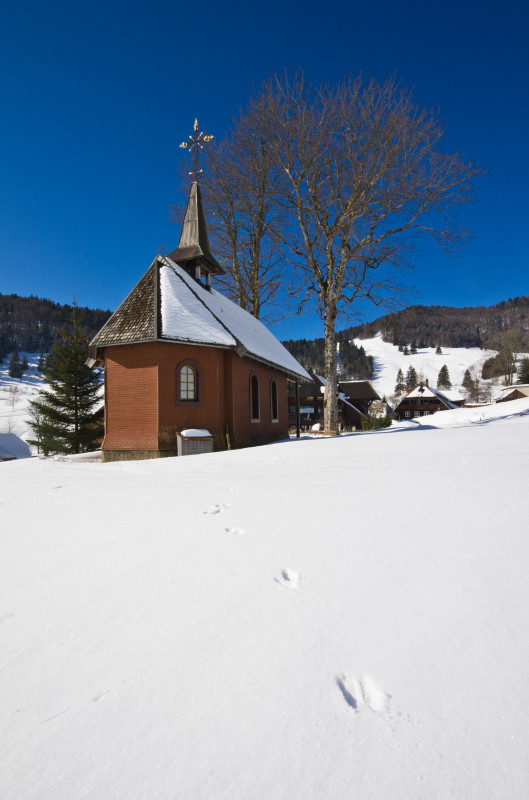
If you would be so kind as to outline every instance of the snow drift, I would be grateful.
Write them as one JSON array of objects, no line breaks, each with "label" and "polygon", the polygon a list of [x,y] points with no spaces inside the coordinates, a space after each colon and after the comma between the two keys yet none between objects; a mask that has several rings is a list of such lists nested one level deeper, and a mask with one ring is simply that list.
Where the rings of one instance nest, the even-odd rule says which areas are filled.
[{"label": "snow drift", "polygon": [[[528,781],[527,736],[529,630],[528,519],[529,400],[503,405],[504,420],[470,420],[451,410],[428,418],[428,428],[406,422],[381,432],[293,441],[241,451],[147,462],[106,464],[35,459],[0,464],[0,536],[1,708],[0,793],[5,800],[175,800],[321,799],[526,798]],[[436,416],[445,419],[444,428],[434,427]]]}]

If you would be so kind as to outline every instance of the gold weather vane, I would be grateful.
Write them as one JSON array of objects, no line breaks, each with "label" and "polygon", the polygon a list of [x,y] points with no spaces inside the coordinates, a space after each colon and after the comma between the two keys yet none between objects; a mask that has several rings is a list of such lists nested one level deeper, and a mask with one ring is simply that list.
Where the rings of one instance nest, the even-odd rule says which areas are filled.
[{"label": "gold weather vane", "polygon": [[212,135],[208,135],[198,131],[198,120],[195,119],[193,135],[189,135],[189,141],[182,142],[180,145],[181,148],[186,148],[191,151],[193,158],[193,169],[189,173],[189,175],[193,176],[193,181],[197,181],[199,174],[203,172],[201,168],[199,169],[198,161],[199,151],[204,148],[204,144],[209,142],[215,137]]}]

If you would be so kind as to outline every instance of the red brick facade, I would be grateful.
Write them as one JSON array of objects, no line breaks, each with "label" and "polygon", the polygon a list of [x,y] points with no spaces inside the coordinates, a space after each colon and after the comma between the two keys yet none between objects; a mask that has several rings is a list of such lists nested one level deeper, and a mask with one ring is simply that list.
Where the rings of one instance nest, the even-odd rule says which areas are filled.
[{"label": "red brick facade", "polygon": [[[227,447],[226,430],[227,424],[232,447],[239,447],[269,442],[288,437],[287,379],[285,373],[247,357],[239,357],[235,352],[219,348],[156,341],[147,343],[105,347],[105,437],[102,450],[107,453],[132,452],[155,456],[176,452],[177,433],[186,428],[204,428],[212,433],[216,451]],[[190,401],[180,400],[177,381],[178,370],[185,364],[191,365],[198,376],[198,399]],[[251,394],[251,375],[257,378],[259,408],[258,419],[252,419]],[[277,421],[272,420],[272,381],[275,382]]]}]

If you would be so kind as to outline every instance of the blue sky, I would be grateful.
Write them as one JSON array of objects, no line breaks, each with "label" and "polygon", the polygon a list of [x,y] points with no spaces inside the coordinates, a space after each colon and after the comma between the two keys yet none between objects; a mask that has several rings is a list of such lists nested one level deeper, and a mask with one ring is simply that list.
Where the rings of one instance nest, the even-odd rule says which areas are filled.
[{"label": "blue sky", "polygon": [[[185,201],[179,189],[178,166],[187,153],[177,147],[191,131],[196,115],[201,127],[221,138],[231,119],[247,101],[252,83],[259,84],[277,70],[303,68],[311,80],[333,80],[362,71],[381,80],[394,72],[414,93],[417,101],[441,109],[446,125],[444,150],[463,152],[487,171],[476,183],[475,203],[461,208],[460,221],[475,232],[472,241],[455,261],[429,250],[418,260],[410,280],[422,304],[488,305],[529,292],[527,261],[528,125],[527,85],[529,61],[527,42],[529,7],[525,2],[429,2],[378,0],[370,2],[270,2],[265,5],[150,2],[21,2],[3,8],[0,31],[0,98],[2,157],[0,164],[0,292],[42,296],[65,304],[75,297],[80,305],[115,309],[145,271],[160,248],[177,246],[179,228],[168,219],[171,203]],[[321,321],[306,315],[273,327],[279,338],[322,336]],[[366,309],[365,319],[377,317],[378,311]]]}]

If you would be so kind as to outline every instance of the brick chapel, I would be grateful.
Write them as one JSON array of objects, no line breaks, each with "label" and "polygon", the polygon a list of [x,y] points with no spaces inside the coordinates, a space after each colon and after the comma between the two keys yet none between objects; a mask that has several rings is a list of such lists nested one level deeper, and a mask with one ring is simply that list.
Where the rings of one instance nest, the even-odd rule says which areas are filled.
[{"label": "brick chapel", "polygon": [[104,461],[152,458],[177,455],[177,436],[184,429],[205,429],[212,434],[215,450],[268,443],[288,437],[288,403],[287,380],[299,381],[311,377],[261,322],[212,287],[212,277],[225,272],[211,253],[199,185],[195,180],[191,185],[178,248],[167,256],[158,255],[143,276],[91,342],[89,364],[104,367],[105,432],[102,448]]}]

